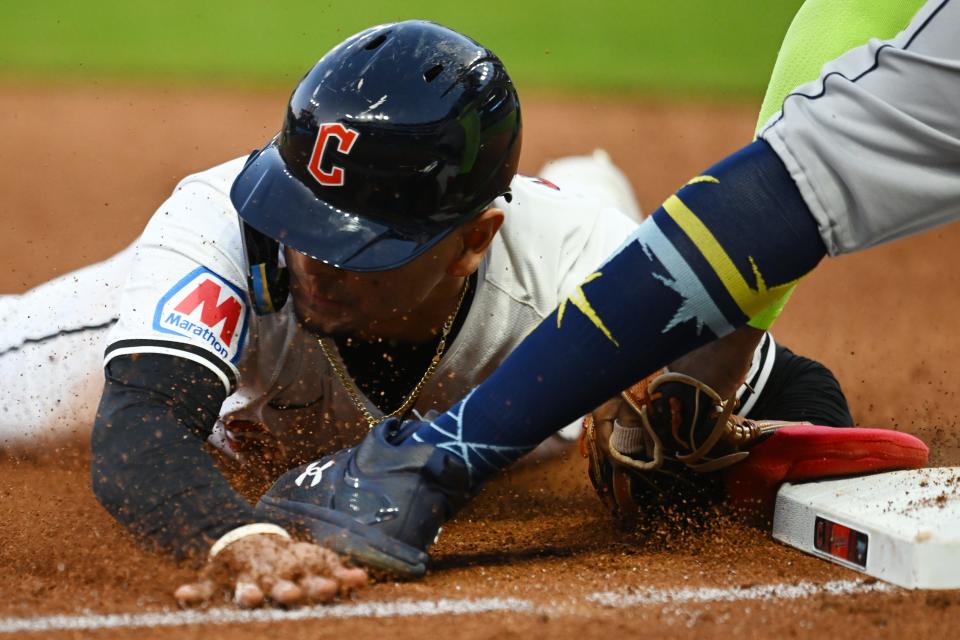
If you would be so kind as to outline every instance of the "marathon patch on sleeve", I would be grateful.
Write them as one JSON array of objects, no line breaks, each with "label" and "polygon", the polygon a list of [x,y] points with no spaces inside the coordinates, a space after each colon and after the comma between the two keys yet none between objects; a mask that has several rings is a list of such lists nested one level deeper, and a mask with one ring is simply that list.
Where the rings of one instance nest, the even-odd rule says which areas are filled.
[{"label": "marathon patch on sleeve", "polygon": [[239,359],[247,330],[248,310],[243,291],[222,277],[201,266],[190,273],[172,287],[159,301],[153,318],[153,328],[157,331],[189,338],[194,343],[204,345],[225,360],[236,364]]}]

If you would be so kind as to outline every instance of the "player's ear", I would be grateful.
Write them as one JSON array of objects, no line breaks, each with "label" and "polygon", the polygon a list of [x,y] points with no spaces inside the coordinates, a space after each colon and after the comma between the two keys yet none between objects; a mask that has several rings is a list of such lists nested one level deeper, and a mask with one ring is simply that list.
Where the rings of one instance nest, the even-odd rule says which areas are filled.
[{"label": "player's ear", "polygon": [[461,237],[461,250],[452,262],[448,265],[447,274],[453,277],[466,277],[471,275],[475,272],[501,226],[504,220],[504,212],[500,209],[491,207],[485,210],[475,218],[464,224],[456,233]]}]

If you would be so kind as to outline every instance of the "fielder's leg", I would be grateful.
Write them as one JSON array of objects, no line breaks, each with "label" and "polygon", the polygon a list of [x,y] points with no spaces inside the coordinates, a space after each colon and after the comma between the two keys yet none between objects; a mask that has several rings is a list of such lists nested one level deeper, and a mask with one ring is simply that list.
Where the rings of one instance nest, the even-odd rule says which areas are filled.
[{"label": "fielder's leg", "polygon": [[[644,216],[629,181],[603,149],[597,149],[592,154],[559,158],[546,163],[539,173],[541,177],[563,185],[564,189],[569,189],[587,195],[599,204],[617,209],[639,223],[643,221]],[[717,341],[704,346],[668,365],[671,371],[688,374],[704,382],[724,397],[731,397],[741,384],[751,362],[753,354],[765,331],[748,325],[740,328]],[[575,440],[580,431],[580,420],[561,430],[559,434]]]},{"label": "fielder's leg", "polygon": [[106,335],[116,320],[116,305],[132,250],[131,246],[110,259],[72,272],[42,284],[23,294],[0,296],[0,404],[0,449],[24,451],[38,450],[42,445],[64,440],[73,435],[86,435],[93,421],[103,383],[102,357]]},{"label": "fielder's leg", "polygon": [[418,429],[409,439],[417,443],[431,443],[462,458],[475,482],[481,482],[546,438],[554,429],[596,406],[617,391],[696,348],[730,333],[775,301],[822,258],[826,251],[816,223],[788,172],[766,143],[757,141],[691,180],[647,219],[623,247],[593,274],[521,343],[489,378],[442,416]]}]

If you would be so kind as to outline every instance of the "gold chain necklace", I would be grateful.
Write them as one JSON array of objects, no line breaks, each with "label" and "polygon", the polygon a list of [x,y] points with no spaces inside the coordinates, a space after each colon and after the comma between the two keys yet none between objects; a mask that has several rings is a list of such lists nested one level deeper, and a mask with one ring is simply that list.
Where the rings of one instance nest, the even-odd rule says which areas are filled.
[{"label": "gold chain necklace", "polygon": [[371,429],[383,420],[393,417],[401,418],[411,409],[426,383],[432,378],[446,348],[446,340],[458,315],[469,285],[469,277],[465,282],[460,294],[455,308],[443,325],[440,339],[437,345],[436,351],[423,375],[398,409],[379,418],[372,415],[361,398],[357,386],[347,373],[338,358],[334,356],[327,338],[318,338],[319,345],[324,355],[345,389],[353,403]]}]

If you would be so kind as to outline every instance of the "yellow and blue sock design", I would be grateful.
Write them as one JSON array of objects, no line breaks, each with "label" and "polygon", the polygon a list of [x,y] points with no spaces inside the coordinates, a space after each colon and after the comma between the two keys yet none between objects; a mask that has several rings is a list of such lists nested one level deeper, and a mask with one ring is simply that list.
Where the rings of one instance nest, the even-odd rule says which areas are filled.
[{"label": "yellow and blue sock design", "polygon": [[616,254],[592,274],[536,328],[486,381],[450,410],[416,430],[411,441],[430,442],[464,459],[477,483],[511,463],[554,432],[644,376],[697,347],[734,330],[765,309],[819,262],[825,252],[817,227],[786,169],[764,141],[757,141],[690,181],[646,220]]}]

